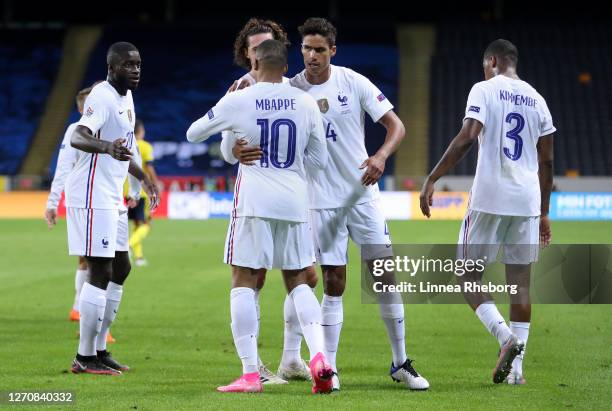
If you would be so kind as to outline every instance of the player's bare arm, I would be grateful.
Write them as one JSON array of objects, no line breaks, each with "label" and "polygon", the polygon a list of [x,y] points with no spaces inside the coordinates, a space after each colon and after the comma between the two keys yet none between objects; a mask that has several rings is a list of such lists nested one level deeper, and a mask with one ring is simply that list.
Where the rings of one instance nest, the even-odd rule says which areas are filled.
[{"label": "player's bare arm", "polygon": [[153,163],[147,163],[145,164],[145,168],[144,170],[148,176],[149,176],[152,182],[159,187],[160,186],[160,182],[157,175],[155,168],[152,164]]},{"label": "player's bare arm", "polygon": [[384,171],[386,162],[389,156],[395,152],[404,138],[405,134],[405,128],[402,122],[396,114],[391,110],[381,117],[379,121],[387,130],[385,141],[376,153],[363,162],[359,169],[366,168],[361,181],[364,186],[377,184]]},{"label": "player's bare arm", "polygon": [[120,138],[112,142],[107,141],[95,138],[89,129],[86,126],[78,125],[71,137],[71,146],[82,151],[90,153],[102,153],[111,155],[114,158],[120,161],[129,161],[133,155],[128,148],[123,145],[126,140],[122,138]]},{"label": "player's bare arm", "polygon": [[460,161],[467,153],[476,141],[482,129],[483,125],[475,119],[467,118],[457,136],[452,140],[444,154],[438,163],[426,179],[423,185],[420,195],[420,207],[423,214],[429,218],[434,190],[434,184]]},{"label": "player's bare arm", "polygon": [[548,215],[549,211],[550,197],[552,191],[553,179],[553,159],[554,155],[553,144],[553,133],[539,138],[537,145],[538,157],[538,171],[541,196],[540,236],[540,244],[545,247],[550,244],[552,237],[550,222]]},{"label": "player's bare arm", "polygon": [[134,160],[130,160],[128,172],[133,176],[138,179],[141,183],[143,188],[149,197],[151,210],[153,210],[158,206],[159,202],[159,188]]}]

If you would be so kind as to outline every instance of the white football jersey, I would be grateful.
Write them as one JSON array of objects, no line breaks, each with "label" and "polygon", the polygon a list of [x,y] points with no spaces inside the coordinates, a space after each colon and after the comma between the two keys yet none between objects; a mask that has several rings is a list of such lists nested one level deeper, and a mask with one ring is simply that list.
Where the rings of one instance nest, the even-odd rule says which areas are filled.
[{"label": "white football jersey", "polygon": [[[66,207],[104,209],[118,209],[123,203],[123,186],[128,173],[129,161],[119,161],[107,154],[95,153],[83,153],[78,160],[66,183]],[[134,130],[135,120],[135,114],[131,91],[124,96],[119,95],[112,85],[105,81],[95,86],[87,98],[84,105],[84,113],[77,125],[81,125],[89,128],[93,135],[101,140],[112,141],[121,138],[126,139],[125,146],[133,152],[135,148]]]},{"label": "white football jersey", "polygon": [[47,202],[47,209],[57,209],[68,176],[78,161],[80,155],[84,155],[85,153],[71,146],[70,142],[71,136],[77,125],[77,123],[73,123],[68,126],[61,143],[55,172]]},{"label": "white football jersey", "polygon": [[366,150],[364,130],[365,112],[376,122],[393,107],[380,90],[365,77],[347,68],[331,65],[331,77],[323,84],[313,85],[308,82],[304,70],[289,81],[291,85],[307,92],[316,100],[323,118],[330,159],[327,168],[321,173],[309,177],[311,204],[311,208],[317,209],[345,207],[370,201],[379,197],[378,185],[362,186],[361,179],[365,170],[359,168],[369,156]]},{"label": "white football jersey", "polygon": [[239,138],[247,139],[249,146],[260,146],[264,154],[261,159],[250,166],[240,165],[234,193],[235,217],[256,217],[298,222],[308,222],[308,204],[306,172],[313,173],[325,167],[327,160],[327,150],[322,120],[316,103],[309,95],[285,83],[257,83],[257,84],[224,96],[205,116],[193,123],[187,132],[189,142],[200,142],[223,130],[233,131],[227,138],[232,139],[231,146]]},{"label": "white football jersey", "polygon": [[[223,131],[221,135],[222,135],[222,140],[220,144],[220,150],[223,157],[226,162],[233,165],[237,163],[238,159],[234,156],[232,152],[233,144],[236,139],[232,136],[230,131]],[[250,86],[257,83],[256,82],[255,78],[248,72],[236,81],[240,82],[243,80],[247,80]],[[288,83],[289,79],[283,76],[283,83]]]},{"label": "white football jersey", "polygon": [[525,216],[539,216],[541,200],[538,172],[538,155],[536,146],[540,137],[556,132],[551,115],[544,98],[530,85],[524,81],[499,75],[489,80],[477,83],[473,86],[468,98],[464,118],[473,118],[484,125],[479,138],[479,147],[477,167],[469,204],[470,209],[498,215]]}]

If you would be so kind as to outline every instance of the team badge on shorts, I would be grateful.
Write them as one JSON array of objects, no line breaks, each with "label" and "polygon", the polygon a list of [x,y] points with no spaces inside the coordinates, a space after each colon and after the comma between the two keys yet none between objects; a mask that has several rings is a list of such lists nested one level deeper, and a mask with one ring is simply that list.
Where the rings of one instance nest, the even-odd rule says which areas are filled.
[{"label": "team badge on shorts", "polygon": [[327,99],[325,98],[317,100],[317,103],[321,112],[321,113],[325,114],[329,109],[329,104]]},{"label": "team badge on shorts", "polygon": [[129,109],[127,110],[129,122],[132,123],[132,118],[133,118],[132,114],[131,109]]}]

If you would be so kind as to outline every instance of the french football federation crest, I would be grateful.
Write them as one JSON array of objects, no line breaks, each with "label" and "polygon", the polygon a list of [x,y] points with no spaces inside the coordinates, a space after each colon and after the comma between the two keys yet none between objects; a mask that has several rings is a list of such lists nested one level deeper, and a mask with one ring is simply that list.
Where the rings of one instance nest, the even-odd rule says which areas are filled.
[{"label": "french football federation crest", "polygon": [[129,122],[132,123],[132,118],[133,118],[132,114],[131,109],[129,109],[127,110]]},{"label": "french football federation crest", "polygon": [[317,103],[321,112],[321,113],[325,114],[329,109],[329,104],[327,99],[325,98],[317,100]]}]

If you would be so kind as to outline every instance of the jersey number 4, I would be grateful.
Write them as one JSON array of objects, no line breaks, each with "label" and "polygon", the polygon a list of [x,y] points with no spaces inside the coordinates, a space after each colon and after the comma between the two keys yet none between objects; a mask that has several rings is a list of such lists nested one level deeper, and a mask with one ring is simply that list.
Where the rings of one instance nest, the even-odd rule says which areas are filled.
[{"label": "jersey number 4", "polygon": [[[268,119],[257,119],[257,123],[260,127],[261,131],[260,142],[260,146],[263,153],[260,162],[260,166],[267,169],[271,163],[274,168],[288,168],[294,163],[296,147],[296,125],[291,119],[278,119],[272,122],[271,127]],[[287,127],[287,151],[284,162],[279,161],[279,144],[281,127]]]},{"label": "jersey number 4", "polygon": [[523,130],[525,123],[523,116],[518,113],[511,112],[506,117],[505,122],[511,124],[513,120],[516,120],[516,124],[514,128],[506,133],[506,137],[514,141],[514,148],[512,153],[509,148],[505,147],[503,149],[504,154],[511,160],[516,161],[520,158],[522,154],[523,140],[519,134]]},{"label": "jersey number 4", "polygon": [[331,141],[336,141],[337,134],[335,132],[332,127],[331,123],[329,123],[327,124],[326,133],[326,138],[330,138],[333,140]]}]

